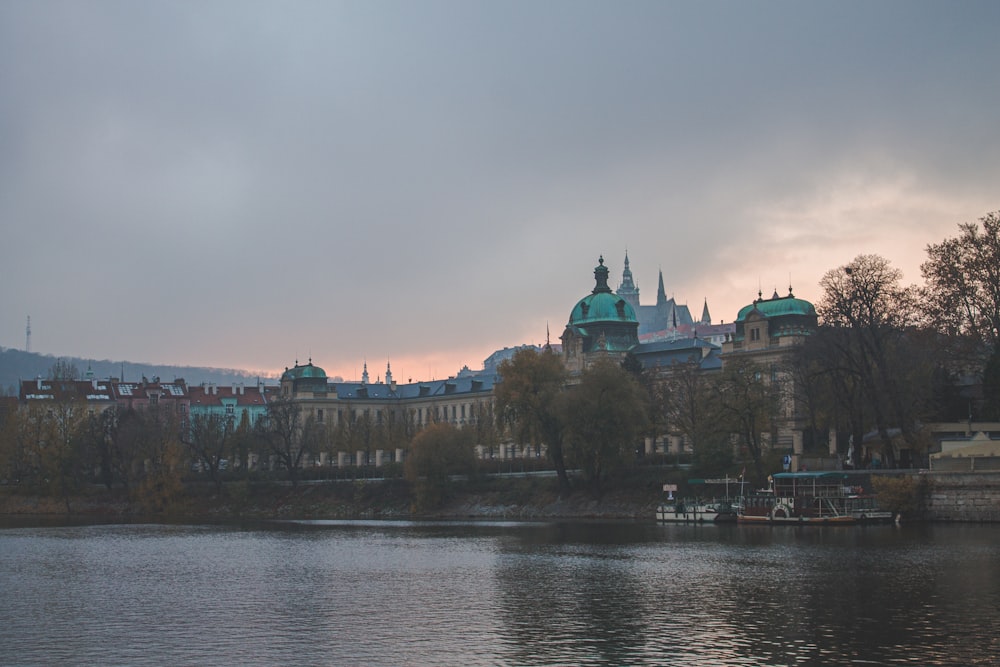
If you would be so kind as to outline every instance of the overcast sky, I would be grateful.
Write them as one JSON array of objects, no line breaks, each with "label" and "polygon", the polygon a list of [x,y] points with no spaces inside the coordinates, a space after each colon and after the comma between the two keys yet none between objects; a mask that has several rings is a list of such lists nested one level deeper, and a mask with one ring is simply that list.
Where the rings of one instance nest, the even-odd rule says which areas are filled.
[{"label": "overcast sky", "polygon": [[282,2],[0,0],[0,346],[23,348],[30,314],[32,351],[60,355],[275,371],[310,358],[333,375],[357,378],[366,359],[373,381],[390,361],[396,380],[443,378],[505,346],[559,339],[574,303],[593,288],[593,269],[602,253],[617,288],[627,249],[643,304],[654,303],[659,269],[669,294],[698,314],[706,297],[714,320],[729,321],[761,289],[818,301],[820,276],[864,252],[884,255],[916,284],[927,246],[1000,206],[1000,2],[652,2],[518,1]]}]

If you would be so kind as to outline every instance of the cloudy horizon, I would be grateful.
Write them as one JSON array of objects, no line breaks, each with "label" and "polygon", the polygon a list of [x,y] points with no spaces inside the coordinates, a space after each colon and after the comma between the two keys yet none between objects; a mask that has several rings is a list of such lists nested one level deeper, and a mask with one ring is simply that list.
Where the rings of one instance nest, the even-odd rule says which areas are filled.
[{"label": "cloudy horizon", "polygon": [[1000,207],[1000,130],[997,123],[1000,4],[993,2],[456,2],[202,2],[93,0],[34,3],[0,0],[0,218],[4,222],[1,347],[24,348],[26,316],[32,317],[32,350],[64,356],[276,372],[310,358],[330,374],[356,380],[365,362],[373,379],[390,363],[396,380],[444,378],[466,365],[476,369],[493,350],[560,337],[574,303],[593,288],[593,268],[602,254],[617,287],[626,250],[645,305],[654,302],[661,269],[667,293],[699,315],[706,298],[715,322],[731,320],[761,289],[818,301],[820,276],[862,253],[883,255],[916,284],[926,248]]}]

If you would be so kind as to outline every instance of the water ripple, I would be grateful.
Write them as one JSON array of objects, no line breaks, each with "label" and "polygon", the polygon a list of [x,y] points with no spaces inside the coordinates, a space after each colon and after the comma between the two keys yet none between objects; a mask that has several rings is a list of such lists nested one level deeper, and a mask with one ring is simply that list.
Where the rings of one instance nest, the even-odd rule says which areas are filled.
[{"label": "water ripple", "polygon": [[581,524],[312,522],[251,528],[191,526],[109,526],[0,529],[0,663],[14,665],[602,665],[977,665],[998,664],[1000,628],[1000,531],[992,528],[855,531],[745,530],[741,527],[668,527],[634,524]]}]

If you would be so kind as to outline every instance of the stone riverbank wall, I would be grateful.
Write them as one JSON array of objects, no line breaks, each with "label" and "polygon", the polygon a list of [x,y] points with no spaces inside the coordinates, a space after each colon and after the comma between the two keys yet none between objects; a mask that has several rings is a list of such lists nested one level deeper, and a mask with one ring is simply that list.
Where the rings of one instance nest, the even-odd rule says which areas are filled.
[{"label": "stone riverbank wall", "polygon": [[925,501],[925,515],[928,520],[942,521],[1000,522],[1000,472],[932,472],[921,473],[928,484],[928,489]]}]

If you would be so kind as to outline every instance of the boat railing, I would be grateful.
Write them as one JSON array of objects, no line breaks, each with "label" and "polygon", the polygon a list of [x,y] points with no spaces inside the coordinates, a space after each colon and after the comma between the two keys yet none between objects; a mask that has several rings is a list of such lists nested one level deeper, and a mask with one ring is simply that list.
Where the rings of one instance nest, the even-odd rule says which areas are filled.
[{"label": "boat railing", "polygon": [[846,513],[843,508],[838,508],[836,504],[832,501],[830,497],[818,498],[819,512],[819,517],[835,517],[844,516]]}]

